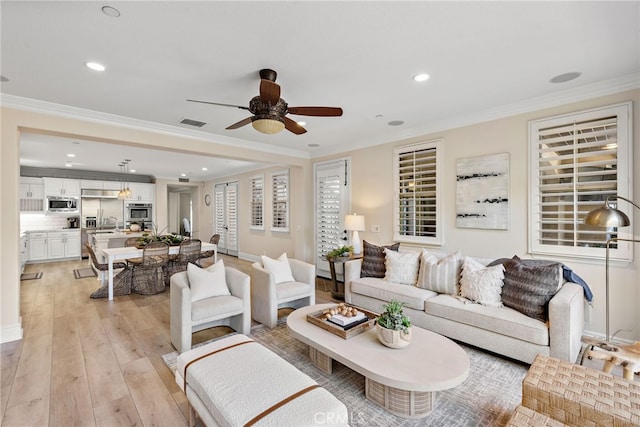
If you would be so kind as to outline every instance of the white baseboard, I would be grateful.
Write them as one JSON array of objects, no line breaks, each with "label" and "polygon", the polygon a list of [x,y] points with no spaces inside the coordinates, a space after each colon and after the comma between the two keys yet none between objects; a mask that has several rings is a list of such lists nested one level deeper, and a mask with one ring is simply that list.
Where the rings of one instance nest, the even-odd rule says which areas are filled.
[{"label": "white baseboard", "polygon": [[261,258],[259,255],[255,255],[246,253],[239,252],[238,254],[238,258],[244,260],[254,262],[261,262]]},{"label": "white baseboard", "polygon": [[[605,341],[605,335],[603,334],[587,330],[583,330],[583,336],[585,336],[599,340]],[[616,336],[610,342],[615,343],[627,345],[633,344],[636,341],[627,339],[620,338]]]},{"label": "white baseboard", "polygon": [[23,336],[23,330],[21,326],[21,318],[20,323],[4,327],[0,331],[0,344],[6,343],[14,341],[21,340]]}]

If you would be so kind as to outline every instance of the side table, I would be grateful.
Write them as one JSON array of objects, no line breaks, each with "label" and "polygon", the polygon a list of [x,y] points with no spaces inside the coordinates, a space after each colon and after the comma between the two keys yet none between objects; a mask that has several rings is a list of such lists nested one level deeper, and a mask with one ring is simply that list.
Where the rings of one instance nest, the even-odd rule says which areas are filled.
[{"label": "side table", "polygon": [[329,258],[325,257],[329,264],[332,283],[333,285],[331,293],[332,298],[339,300],[344,300],[344,291],[340,291],[338,283],[342,283],[343,282],[338,282],[335,269],[335,264],[343,264],[348,261],[355,259],[359,259],[363,257],[362,254],[356,255],[351,254],[350,256],[340,257],[331,257]]}]

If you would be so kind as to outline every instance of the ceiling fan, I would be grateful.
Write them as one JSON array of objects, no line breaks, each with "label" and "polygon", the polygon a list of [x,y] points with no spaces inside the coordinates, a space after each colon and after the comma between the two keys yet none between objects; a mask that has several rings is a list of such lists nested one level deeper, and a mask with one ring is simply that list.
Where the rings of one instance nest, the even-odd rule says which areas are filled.
[{"label": "ceiling fan", "polygon": [[313,106],[291,107],[280,96],[280,86],[275,82],[277,75],[276,71],[269,69],[262,69],[259,73],[261,79],[259,95],[252,98],[248,107],[236,105],[195,100],[188,99],[187,101],[237,108],[250,111],[253,115],[227,127],[227,130],[236,129],[251,123],[254,128],[263,133],[271,134],[281,132],[284,128],[297,135],[307,133],[306,129],[296,122],[285,115],[289,114],[311,116],[332,117],[341,116],[343,112],[340,107],[325,107]]}]

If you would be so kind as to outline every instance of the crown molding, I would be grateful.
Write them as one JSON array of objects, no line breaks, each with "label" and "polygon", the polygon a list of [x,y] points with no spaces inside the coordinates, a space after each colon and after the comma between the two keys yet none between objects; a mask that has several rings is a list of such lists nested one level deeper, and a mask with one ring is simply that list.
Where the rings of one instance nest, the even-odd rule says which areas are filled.
[{"label": "crown molding", "polygon": [[[640,89],[640,73],[636,73],[617,78],[572,88],[533,98],[461,116],[444,118],[428,124],[404,129],[395,135],[393,140],[381,138],[373,138],[366,141],[357,141],[350,145],[349,151],[351,151],[422,136],[466,126],[542,110],[632,90]],[[345,153],[344,147],[329,147],[314,151],[313,158]]]},{"label": "crown molding", "polygon": [[305,151],[275,146],[258,142],[195,130],[181,128],[176,126],[168,125],[101,112],[29,98],[1,93],[0,98],[0,106],[25,111],[39,113],[109,125],[113,125],[137,131],[148,131],[176,137],[180,137],[223,145],[243,148],[273,154],[285,155],[298,158],[309,159],[310,155]]}]

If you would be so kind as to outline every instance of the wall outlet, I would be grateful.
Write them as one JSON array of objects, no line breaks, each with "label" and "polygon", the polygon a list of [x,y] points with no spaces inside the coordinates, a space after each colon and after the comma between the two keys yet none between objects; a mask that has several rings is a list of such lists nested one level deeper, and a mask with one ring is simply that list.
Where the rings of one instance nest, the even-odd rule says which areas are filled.
[{"label": "wall outlet", "polygon": [[370,228],[371,232],[380,232],[380,225],[371,225]]}]

